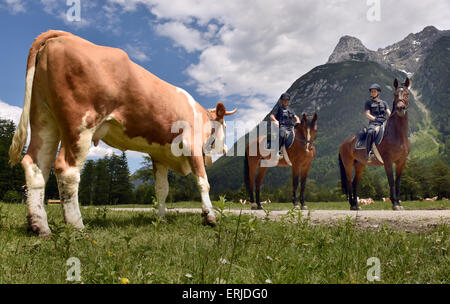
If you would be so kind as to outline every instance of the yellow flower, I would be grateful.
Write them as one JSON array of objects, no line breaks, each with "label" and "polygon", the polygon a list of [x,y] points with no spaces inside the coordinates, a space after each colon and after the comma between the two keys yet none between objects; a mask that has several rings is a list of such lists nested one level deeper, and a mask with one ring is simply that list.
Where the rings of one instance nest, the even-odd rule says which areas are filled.
[{"label": "yellow flower", "polygon": [[97,243],[95,240],[91,242],[94,244],[95,246]]},{"label": "yellow flower", "polygon": [[107,251],[108,256],[111,256],[112,252],[111,254],[111,251]]},{"label": "yellow flower", "polygon": [[129,284],[130,282],[128,278],[121,278],[122,285],[123,284]]}]

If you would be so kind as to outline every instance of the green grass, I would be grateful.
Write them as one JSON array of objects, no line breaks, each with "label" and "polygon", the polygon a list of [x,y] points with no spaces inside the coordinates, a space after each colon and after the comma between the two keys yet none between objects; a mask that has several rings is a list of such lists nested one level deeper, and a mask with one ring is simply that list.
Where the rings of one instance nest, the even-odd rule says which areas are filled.
[{"label": "green grass", "polygon": [[[121,278],[127,278],[132,283],[263,283],[269,280],[273,283],[369,283],[366,278],[368,257],[378,257],[381,262],[381,283],[449,283],[448,268],[449,262],[450,228],[442,225],[420,234],[402,232],[383,227],[378,231],[357,229],[351,220],[343,221],[337,226],[310,225],[308,221],[296,221],[300,213],[292,211],[280,222],[267,221],[248,216],[218,215],[218,226],[214,228],[201,226],[200,214],[182,214],[168,213],[166,222],[160,221],[154,212],[113,212],[105,208],[96,209],[90,208],[82,209],[86,229],[81,233],[64,224],[59,206],[46,206],[53,234],[50,239],[38,238],[26,231],[26,205],[0,203],[0,283],[66,283],[66,274],[70,267],[65,265],[68,258],[77,257],[81,262],[81,283],[121,283]],[[217,214],[221,214],[227,204],[222,204]]]},{"label": "green grass", "polygon": [[[417,210],[450,209],[450,201],[437,201],[433,202],[419,201],[407,201],[402,203],[405,210]],[[349,204],[346,202],[308,202],[307,205],[310,210],[349,210]],[[392,210],[392,203],[388,202],[377,201],[371,205],[363,205],[361,206],[363,210]],[[169,209],[174,208],[201,208],[201,202],[176,202],[174,203],[166,203],[166,207]],[[272,203],[263,205],[267,210],[287,210],[293,207],[292,203]],[[152,208],[152,205],[140,205],[134,204],[132,205],[115,205],[109,207],[120,208]],[[236,203],[232,203],[227,206],[233,209],[251,209],[251,205],[243,205]],[[213,202],[215,205],[217,202]]]}]

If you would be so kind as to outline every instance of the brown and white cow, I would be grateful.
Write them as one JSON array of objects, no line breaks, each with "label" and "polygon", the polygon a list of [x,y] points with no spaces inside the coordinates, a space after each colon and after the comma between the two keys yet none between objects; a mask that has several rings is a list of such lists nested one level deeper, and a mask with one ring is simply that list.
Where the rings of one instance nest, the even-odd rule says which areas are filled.
[{"label": "brown and white cow", "polygon": [[[33,231],[42,235],[50,235],[44,203],[44,191],[50,168],[54,164],[65,221],[80,229],[84,227],[78,201],[78,188],[80,173],[88,154],[92,140],[96,146],[100,140],[122,151],[131,150],[147,153],[152,157],[155,179],[155,189],[159,205],[159,216],[165,217],[165,202],[169,188],[167,177],[169,168],[183,175],[194,173],[201,194],[204,224],[215,225],[216,221],[209,196],[209,185],[204,164],[209,159],[203,150],[212,135],[215,139],[215,150],[226,149],[224,145],[225,127],[224,116],[233,114],[236,110],[228,112],[222,103],[218,102],[215,110],[205,110],[187,92],[160,79],[130,60],[126,53],[120,49],[99,46],[67,32],[47,31],[36,38],[29,51],[26,78],[26,85],[23,112],[9,152],[11,165],[18,163],[27,138],[28,119],[30,124],[31,140],[26,154],[21,161],[25,173],[28,190],[27,204],[29,226]],[[172,153],[177,139],[182,148],[183,154]],[[182,122],[190,128],[183,128]],[[57,158],[58,145],[61,144]]]}]

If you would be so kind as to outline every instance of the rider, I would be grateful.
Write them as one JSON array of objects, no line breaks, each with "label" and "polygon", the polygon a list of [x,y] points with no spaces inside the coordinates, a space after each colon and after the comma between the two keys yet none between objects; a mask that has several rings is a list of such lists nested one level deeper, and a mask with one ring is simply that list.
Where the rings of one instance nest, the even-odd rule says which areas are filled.
[{"label": "rider", "polygon": [[285,139],[286,132],[293,127],[292,120],[295,119],[296,123],[300,123],[300,119],[295,113],[289,106],[290,98],[291,98],[289,93],[283,93],[280,98],[281,104],[283,106],[275,107],[271,113],[270,118],[279,128],[279,156],[282,157],[282,147],[284,143]]},{"label": "rider", "polygon": [[381,86],[376,83],[370,86],[369,90],[371,97],[365,104],[365,115],[369,120],[369,124],[367,133],[366,150],[366,156],[368,160],[371,152],[372,144],[374,142],[375,138],[376,129],[383,124],[387,117],[390,116],[391,112],[387,103],[379,98],[381,91]]}]

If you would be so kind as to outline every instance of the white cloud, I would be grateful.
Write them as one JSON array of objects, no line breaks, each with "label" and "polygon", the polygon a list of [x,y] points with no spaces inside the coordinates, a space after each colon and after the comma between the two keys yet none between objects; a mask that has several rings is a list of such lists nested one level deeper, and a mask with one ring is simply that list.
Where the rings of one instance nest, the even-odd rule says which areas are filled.
[{"label": "white cloud", "polygon": [[141,62],[145,62],[150,61],[150,57],[148,55],[149,52],[147,48],[143,47],[140,47],[136,45],[127,44],[124,48],[124,49],[128,54],[131,58]]},{"label": "white cloud", "polygon": [[22,108],[10,105],[0,100],[0,118],[12,120],[16,125],[18,125],[22,111]]},{"label": "white cloud", "polygon": [[169,22],[165,23],[156,25],[155,30],[159,35],[168,37],[174,40],[175,44],[184,48],[188,52],[200,51],[206,48],[208,44],[203,38],[201,32],[197,30],[189,28],[180,22]]},{"label": "white cloud", "polygon": [[[13,14],[22,13],[26,12],[26,9],[24,3],[26,1],[20,0],[3,0],[0,2],[4,2],[6,6]],[[1,4],[0,7],[1,9]]]}]

